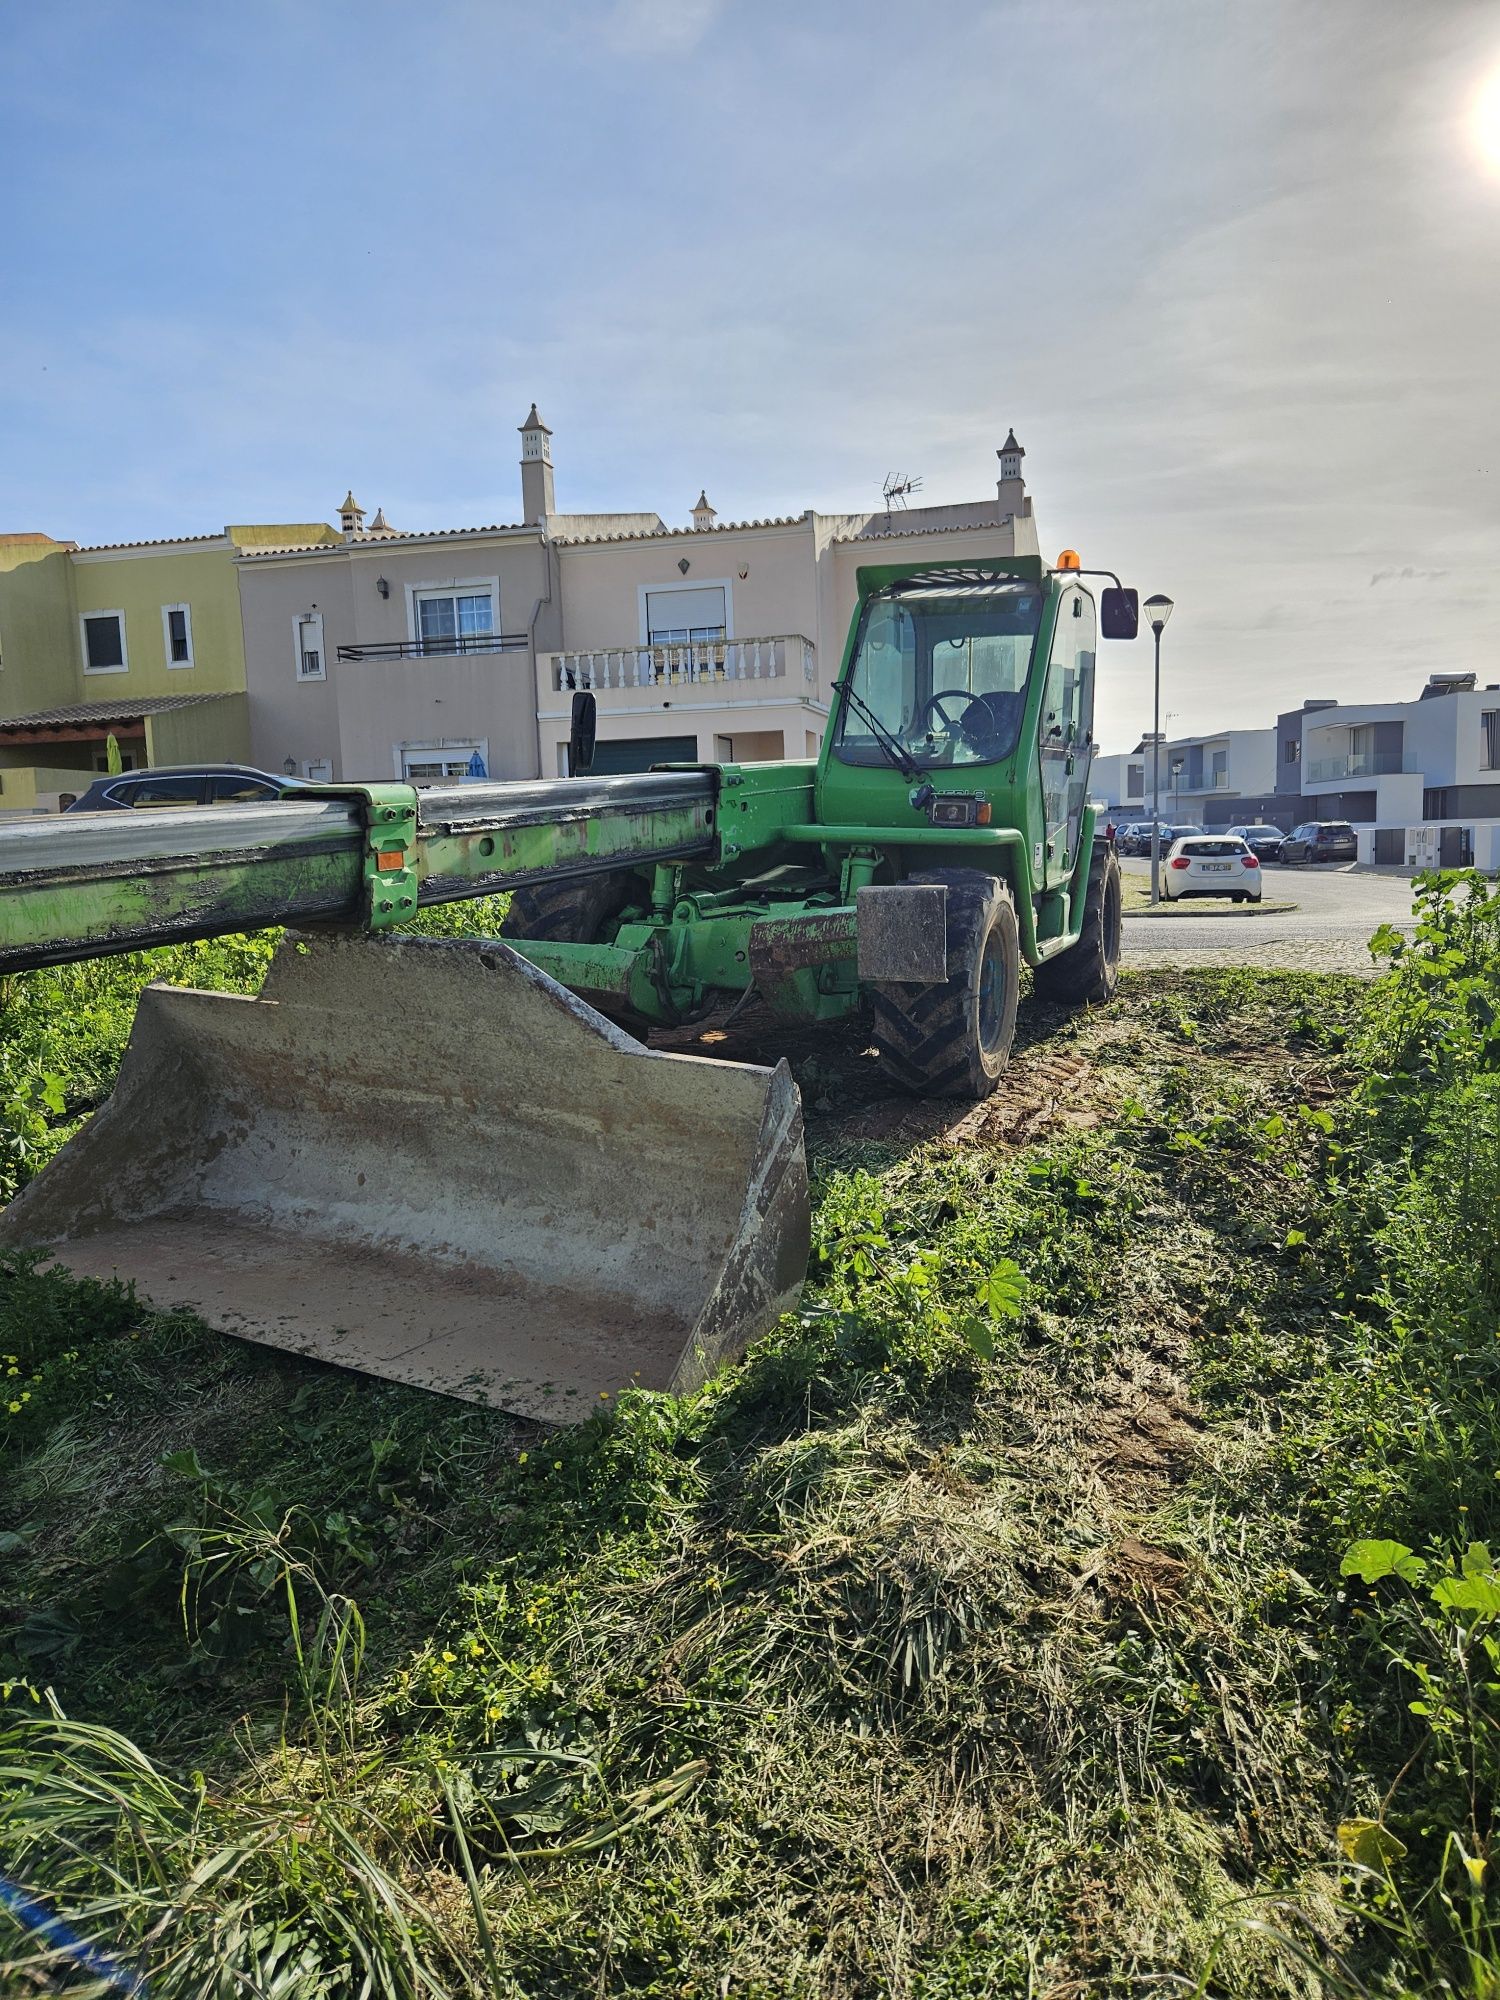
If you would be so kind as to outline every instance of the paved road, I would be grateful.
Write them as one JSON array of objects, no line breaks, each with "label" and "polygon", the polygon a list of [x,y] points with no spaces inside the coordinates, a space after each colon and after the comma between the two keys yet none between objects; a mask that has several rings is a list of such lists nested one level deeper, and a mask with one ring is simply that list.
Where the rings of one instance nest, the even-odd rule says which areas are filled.
[{"label": "paved road", "polygon": [[[1123,961],[1130,967],[1230,964],[1371,974],[1376,968],[1366,948],[1370,935],[1383,921],[1410,927],[1412,890],[1406,876],[1345,866],[1324,866],[1287,869],[1268,865],[1263,880],[1267,901],[1291,900],[1299,907],[1283,914],[1182,915],[1129,917],[1124,924]],[[1149,879],[1149,861],[1127,858],[1121,862],[1128,877]]]}]

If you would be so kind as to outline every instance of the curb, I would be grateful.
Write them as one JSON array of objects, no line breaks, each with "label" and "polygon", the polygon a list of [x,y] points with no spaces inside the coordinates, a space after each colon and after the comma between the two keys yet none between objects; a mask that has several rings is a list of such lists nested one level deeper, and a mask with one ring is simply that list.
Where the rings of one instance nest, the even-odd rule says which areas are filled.
[{"label": "curb", "polygon": [[1231,918],[1278,915],[1296,911],[1300,906],[1290,901],[1273,901],[1235,906],[1231,908],[1197,909],[1184,908],[1181,902],[1169,905],[1164,902],[1155,909],[1147,908],[1121,911],[1122,920],[1143,919],[1159,920],[1168,916],[1185,916]]}]

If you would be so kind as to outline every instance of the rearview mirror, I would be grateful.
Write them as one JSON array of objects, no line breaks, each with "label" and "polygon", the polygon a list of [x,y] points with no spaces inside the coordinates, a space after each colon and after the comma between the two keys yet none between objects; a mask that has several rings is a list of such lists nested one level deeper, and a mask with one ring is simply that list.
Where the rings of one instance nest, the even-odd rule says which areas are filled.
[{"label": "rearview mirror", "polygon": [[568,768],[570,775],[580,775],[590,770],[595,752],[597,721],[597,702],[593,692],[574,692],[571,707]]},{"label": "rearview mirror", "polygon": [[1134,640],[1139,634],[1139,597],[1136,588],[1110,587],[1102,590],[1100,604],[1100,635],[1106,639]]}]

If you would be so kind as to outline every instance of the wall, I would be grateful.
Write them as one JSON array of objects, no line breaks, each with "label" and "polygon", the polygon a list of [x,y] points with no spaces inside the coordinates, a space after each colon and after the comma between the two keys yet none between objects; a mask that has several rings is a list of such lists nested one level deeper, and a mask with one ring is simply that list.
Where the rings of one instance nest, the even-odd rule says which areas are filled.
[{"label": "wall", "polygon": [[242,691],[223,695],[212,701],[145,717],[147,762],[153,766],[205,763],[251,761],[248,700]]},{"label": "wall", "polygon": [[[189,551],[77,552],[72,557],[73,616],[69,653],[74,668],[71,690],[56,697],[60,701],[128,700],[200,692],[237,692],[244,686],[244,655],[232,545],[222,538],[207,548]],[[127,672],[84,673],[79,620],[91,611],[116,609],[125,612]],[[168,667],[162,607],[180,602],[189,604],[193,665]]]},{"label": "wall", "polygon": [[0,717],[22,715],[75,701],[76,626],[71,610],[71,575],[68,552],[62,545],[0,540],[0,688]]},{"label": "wall", "polygon": [[[700,587],[725,583],[730,638],[797,634],[816,639],[817,603],[813,536],[805,520],[784,527],[717,530],[617,542],[557,545],[562,607],[562,650],[585,650],[634,645],[640,640],[640,590]],[[685,575],[678,566],[684,559],[691,565]]]},{"label": "wall", "polygon": [[340,732],[336,774],[345,780],[391,780],[400,775],[396,752],[401,745],[477,740],[487,746],[487,773],[493,779],[520,779],[538,775],[533,673],[529,651],[337,663]]},{"label": "wall", "polygon": [[[537,776],[537,733],[530,652],[340,661],[338,648],[410,641],[409,590],[481,578],[498,580],[500,629],[525,635],[535,615],[539,639],[557,615],[557,590],[545,605],[553,561],[534,530],[339,545],[326,554],[249,555],[237,563],[253,762],[277,772],[291,755],[300,767],[325,759],[337,780],[372,781],[393,778],[395,744],[444,738],[488,740],[492,776]],[[311,609],[323,615],[325,680],[301,681],[294,649],[294,622]],[[377,585],[384,578],[390,594],[382,598]]]}]

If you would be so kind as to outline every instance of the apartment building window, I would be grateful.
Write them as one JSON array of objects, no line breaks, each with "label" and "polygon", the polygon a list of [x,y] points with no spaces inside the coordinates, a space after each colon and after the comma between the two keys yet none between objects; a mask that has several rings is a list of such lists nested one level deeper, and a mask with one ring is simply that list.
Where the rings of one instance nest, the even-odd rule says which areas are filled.
[{"label": "apartment building window", "polygon": [[475,761],[488,770],[488,740],[472,739],[447,741],[439,744],[408,744],[400,747],[397,759],[398,776],[405,782],[415,784],[438,784],[459,782],[468,777]]},{"label": "apartment building window", "polygon": [[471,646],[471,642],[485,640],[498,632],[497,591],[493,585],[459,584],[438,589],[425,588],[413,590],[414,635],[424,653],[451,653],[485,649],[484,645]]},{"label": "apartment building window", "polygon": [[1482,768],[1488,770],[1500,769],[1500,709],[1481,712],[1483,755]]},{"label": "apartment building window", "polygon": [[191,667],[194,663],[193,656],[190,607],[186,604],[162,606],[162,611],[165,657],[169,667]]},{"label": "apartment building window", "polygon": [[1296,739],[1286,739],[1284,747],[1284,763],[1294,766],[1298,764],[1300,759],[1300,741]]},{"label": "apartment building window", "polygon": [[727,586],[718,585],[687,588],[652,589],[645,592],[644,614],[646,643],[652,645],[713,643],[726,640],[728,623]]},{"label": "apartment building window", "polygon": [[304,681],[321,681],[326,679],[326,670],[322,613],[315,611],[300,615],[294,622],[294,651],[297,679]]},{"label": "apartment building window", "polygon": [[330,760],[323,759],[304,762],[304,775],[310,782],[327,784],[332,782],[333,768]]},{"label": "apartment building window", "polygon": [[1144,796],[1144,765],[1132,765],[1127,768],[1126,796],[1132,800]]},{"label": "apartment building window", "polygon": [[86,614],[81,617],[80,623],[85,673],[123,672],[128,670],[124,615],[122,611],[110,610]]}]

